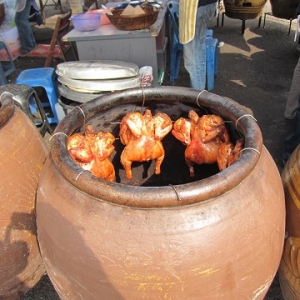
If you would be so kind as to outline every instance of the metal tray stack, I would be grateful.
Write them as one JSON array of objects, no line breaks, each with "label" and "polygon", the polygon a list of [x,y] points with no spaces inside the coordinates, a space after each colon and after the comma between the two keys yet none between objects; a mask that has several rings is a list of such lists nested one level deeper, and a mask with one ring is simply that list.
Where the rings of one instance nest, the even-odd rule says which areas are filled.
[{"label": "metal tray stack", "polygon": [[100,96],[104,93],[126,89],[135,87],[139,87],[141,82],[139,74],[139,68],[136,64],[129,62],[110,60],[93,60],[89,61],[74,61],[61,63],[57,65],[56,72],[58,76],[59,86],[59,97],[58,102],[63,107],[65,114],[76,106],[91,100]]}]

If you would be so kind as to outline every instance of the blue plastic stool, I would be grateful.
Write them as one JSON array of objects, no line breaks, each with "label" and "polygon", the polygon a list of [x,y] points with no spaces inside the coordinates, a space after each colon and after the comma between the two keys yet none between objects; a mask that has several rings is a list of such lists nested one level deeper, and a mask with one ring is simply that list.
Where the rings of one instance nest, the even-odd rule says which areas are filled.
[{"label": "blue plastic stool", "polygon": [[[29,69],[22,71],[16,80],[16,84],[24,84],[29,86],[33,88],[40,87],[44,88],[46,92],[48,100],[48,103],[44,104],[43,103],[43,107],[47,107],[47,106],[51,108],[52,116],[47,116],[48,122],[51,124],[58,124],[59,122],[57,114],[55,109],[55,105],[58,101],[58,95],[59,97],[58,88],[58,83],[57,76],[55,72],[55,68],[47,67],[45,68],[39,68]],[[37,109],[36,107],[31,107],[35,105],[32,101],[29,106],[33,111]]]},{"label": "blue plastic stool", "polygon": [[[170,84],[174,86],[174,80],[178,78],[179,72],[180,62],[181,56],[183,49],[183,45],[179,41],[178,16],[179,18],[179,6],[178,2],[174,1],[169,1],[167,4],[169,15],[169,34],[172,38],[171,60],[170,65]],[[214,87],[214,79],[218,73],[218,50],[219,52],[218,44],[218,40],[215,38],[213,38],[213,32],[212,28],[207,30],[206,47],[206,57],[207,81],[206,85],[208,90],[212,90]]]},{"label": "blue plastic stool", "polygon": [[4,63],[1,62],[0,65],[0,84],[1,86],[7,84],[7,82],[6,77],[14,72],[16,72],[16,68],[9,51],[6,45],[3,41],[0,41],[0,50],[4,49],[6,52],[9,62],[4,64]]}]

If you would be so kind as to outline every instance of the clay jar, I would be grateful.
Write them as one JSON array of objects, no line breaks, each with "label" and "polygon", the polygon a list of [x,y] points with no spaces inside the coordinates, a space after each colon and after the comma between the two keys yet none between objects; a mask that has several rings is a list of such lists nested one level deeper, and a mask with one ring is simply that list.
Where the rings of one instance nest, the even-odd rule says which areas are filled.
[{"label": "clay jar", "polygon": [[300,225],[299,221],[300,217],[300,198],[299,194],[300,188],[299,182],[300,176],[300,162],[299,164],[300,147],[298,146],[293,153],[284,168],[282,174],[282,179],[285,193],[286,209],[286,230],[287,234],[284,246],[284,249],[279,270],[279,279],[282,292],[285,299],[292,300],[296,300],[300,299],[300,274],[299,270],[300,258],[299,254],[300,244]]},{"label": "clay jar", "polygon": [[226,16],[237,19],[244,20],[250,19],[254,19],[261,16],[263,11],[263,9],[267,1],[268,0],[250,0],[252,1],[244,0],[224,0],[225,12]]},{"label": "clay jar", "polygon": [[298,4],[299,6],[299,1],[297,0],[270,0],[272,11],[273,16],[278,17],[276,18],[281,18],[290,20],[298,18],[297,17],[296,11]]},{"label": "clay jar", "polygon": [[[39,243],[47,272],[61,299],[179,299],[263,299],[276,273],[281,257],[284,238],[285,214],[284,197],[281,179],[273,159],[263,144],[260,130],[255,119],[241,106],[232,100],[208,92],[179,87],[156,87],[142,89],[138,88],[105,95],[75,108],[60,122],[52,139],[50,154],[44,166],[37,193],[37,220]],[[91,124],[98,130],[111,131],[117,138],[120,118],[130,111],[153,106],[158,111],[167,112],[173,121],[180,115],[186,116],[191,107],[198,112],[221,114],[232,128],[232,134],[238,132],[245,137],[245,148],[239,160],[222,172],[214,171],[209,177],[190,179],[184,160],[184,147],[169,134],[165,146],[166,153],[161,175],[153,175],[152,163],[147,172],[140,172],[141,163],[133,167],[134,180],[124,180],[124,170],[117,165],[121,149],[116,141],[116,155],[112,158],[117,174],[116,182],[110,182],[96,178],[76,165],[72,160],[66,148],[67,137],[83,128],[84,124]],[[210,166],[204,165],[195,170],[197,174],[204,172]]]},{"label": "clay jar", "polygon": [[1,156],[0,167],[1,187],[0,210],[0,299],[17,299],[35,285],[41,278],[45,271],[39,250],[36,233],[36,225],[35,204],[38,181],[48,151],[40,134],[32,122],[20,109],[16,107],[10,95],[6,93],[1,95],[0,106],[0,148]]}]

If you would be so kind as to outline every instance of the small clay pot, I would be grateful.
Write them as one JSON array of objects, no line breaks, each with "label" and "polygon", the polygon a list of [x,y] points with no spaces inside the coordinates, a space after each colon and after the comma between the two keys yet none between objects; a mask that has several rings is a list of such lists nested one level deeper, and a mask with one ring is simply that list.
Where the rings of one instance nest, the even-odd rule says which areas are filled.
[{"label": "small clay pot", "polygon": [[[261,133],[255,119],[242,107],[232,100],[208,92],[179,87],[155,87],[131,89],[105,95],[75,108],[60,122],[52,139],[50,154],[44,166],[37,193],[37,220],[39,241],[47,272],[61,299],[123,299],[190,299],[263,299],[269,288],[278,268],[283,248],[285,220],[284,194],[281,179],[274,161],[263,144]],[[173,121],[180,116],[186,117],[190,108],[200,113],[215,113],[221,115],[229,125],[231,136],[240,135],[245,138],[245,147],[239,160],[220,173],[207,164],[196,169],[197,178],[191,179],[184,157],[184,147],[170,134],[164,139],[165,157],[160,175],[153,175],[153,163],[145,170],[143,164],[138,163],[133,166],[133,180],[126,180],[124,170],[118,164],[122,145],[116,142],[116,152],[112,158],[116,171],[116,182],[110,182],[98,178],[80,168],[71,158],[66,147],[68,136],[83,129],[85,125],[92,124],[96,130],[110,131],[118,138],[119,122],[126,113],[135,110],[141,110],[145,107],[150,108],[153,113],[158,111],[167,113]],[[209,170],[210,174],[203,176]]]},{"label": "small clay pot", "polygon": [[19,299],[20,295],[24,294],[38,282],[44,274],[45,270],[39,249],[36,232],[36,222],[35,205],[37,185],[48,150],[39,132],[30,119],[19,108],[15,106],[11,96],[7,93],[1,95],[0,106],[0,152],[1,156],[0,167],[1,187],[0,210],[0,299]]}]

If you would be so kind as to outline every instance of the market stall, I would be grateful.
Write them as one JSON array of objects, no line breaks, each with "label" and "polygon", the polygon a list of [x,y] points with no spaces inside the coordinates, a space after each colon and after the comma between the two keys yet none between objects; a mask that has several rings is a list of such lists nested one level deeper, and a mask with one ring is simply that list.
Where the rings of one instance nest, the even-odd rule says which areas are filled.
[{"label": "market stall", "polygon": [[[79,60],[99,60],[110,59],[130,62],[135,63],[140,67],[145,66],[151,66],[153,69],[153,80],[152,84],[155,86],[158,85],[158,69],[163,69],[165,64],[165,21],[166,9],[165,5],[162,5],[155,23],[147,29],[129,31],[123,30],[118,30],[114,25],[110,24],[104,25],[93,31],[87,32],[83,32],[73,29],[61,39],[66,42],[76,42]],[[110,3],[111,5],[115,6],[119,3]],[[161,60],[160,65],[158,62]]]}]

